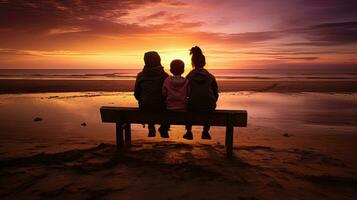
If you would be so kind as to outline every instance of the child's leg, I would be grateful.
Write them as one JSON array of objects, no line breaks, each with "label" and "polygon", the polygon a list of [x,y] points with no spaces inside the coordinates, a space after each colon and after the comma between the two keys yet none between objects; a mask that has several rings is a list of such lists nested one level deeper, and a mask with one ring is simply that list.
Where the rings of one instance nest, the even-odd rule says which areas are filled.
[{"label": "child's leg", "polygon": [[187,131],[192,131],[192,125],[186,124],[188,125],[185,125]]},{"label": "child's leg", "polygon": [[204,133],[205,132],[209,132],[210,128],[210,125],[206,124],[208,125],[204,125],[203,128]]},{"label": "child's leg", "polygon": [[149,134],[148,132],[148,137],[155,137],[156,135],[155,125],[153,124],[148,124],[148,128]]},{"label": "child's leg", "polygon": [[159,128],[159,129],[164,130],[169,130],[170,126],[169,124],[161,124]]},{"label": "child's leg", "polygon": [[211,139],[210,132],[209,134],[210,127],[211,126],[207,124],[205,125],[204,125],[202,134],[201,138],[204,139]]},{"label": "child's leg", "polygon": [[192,140],[193,138],[192,129],[192,125],[188,124],[187,123],[186,128],[187,132],[186,133],[183,137],[185,139]]},{"label": "child's leg", "polygon": [[163,138],[169,138],[168,129],[169,131],[170,125],[168,124],[161,124],[160,129],[159,127],[160,136]]}]

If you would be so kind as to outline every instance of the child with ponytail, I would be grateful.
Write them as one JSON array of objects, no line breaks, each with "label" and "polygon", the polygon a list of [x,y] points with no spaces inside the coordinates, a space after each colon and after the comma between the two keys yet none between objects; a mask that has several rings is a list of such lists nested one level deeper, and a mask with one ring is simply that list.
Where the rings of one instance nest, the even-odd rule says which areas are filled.
[{"label": "child with ponytail", "polygon": [[[214,111],[216,107],[216,103],[218,99],[218,86],[215,77],[204,68],[206,61],[201,49],[197,46],[190,48],[191,61],[193,69],[191,71],[186,77],[189,81],[190,90],[188,97],[188,110],[194,112],[209,112]],[[209,124],[204,124],[203,130],[201,138],[204,139],[212,139],[209,132],[210,126]],[[185,126],[187,131],[183,138],[193,140],[192,125],[189,124]]]}]

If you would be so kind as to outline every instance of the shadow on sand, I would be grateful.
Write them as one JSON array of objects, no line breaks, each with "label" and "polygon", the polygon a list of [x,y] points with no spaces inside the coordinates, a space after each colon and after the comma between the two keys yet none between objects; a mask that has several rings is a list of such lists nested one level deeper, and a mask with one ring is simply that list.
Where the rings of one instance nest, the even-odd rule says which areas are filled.
[{"label": "shadow on sand", "polygon": [[221,145],[188,144],[169,142],[156,142],[138,141],[136,145],[122,153],[117,153],[114,145],[108,144],[102,144],[88,149],[74,150],[51,154],[39,154],[27,157],[12,158],[0,161],[0,198],[21,198],[30,196],[34,198],[74,198],[96,199],[101,198],[129,197],[133,199],[149,198],[162,199],[204,198],[213,199],[217,198],[234,199],[272,199],[282,197],[296,197],[303,195],[307,198],[317,198],[334,199],[342,191],[347,199],[356,196],[357,181],[354,176],[348,176],[342,173],[332,173],[336,171],[347,171],[343,162],[317,152],[295,149],[279,149],[263,146],[242,146],[234,150],[236,157],[232,160],[225,159],[225,148]]}]

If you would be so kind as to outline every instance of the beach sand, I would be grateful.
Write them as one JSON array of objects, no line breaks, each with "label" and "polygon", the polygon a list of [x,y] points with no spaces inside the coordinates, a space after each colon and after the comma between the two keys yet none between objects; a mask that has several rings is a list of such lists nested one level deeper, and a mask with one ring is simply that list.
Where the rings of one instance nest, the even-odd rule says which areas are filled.
[{"label": "beach sand", "polygon": [[[314,93],[306,92],[292,93],[260,92],[248,91],[221,93],[218,105],[219,109],[247,109],[249,116],[247,128],[235,128],[234,139],[234,160],[227,160],[225,156],[224,139],[225,127],[212,127],[211,132],[213,140],[208,141],[200,139],[201,127],[194,127],[194,141],[183,140],[184,128],[180,126],[172,126],[169,139],[146,138],[147,130],[140,125],[133,125],[133,147],[118,154],[115,147],[115,135],[114,125],[100,123],[99,107],[104,105],[119,106],[137,106],[131,92],[108,93],[104,92],[48,93],[24,94],[0,94],[0,199],[239,199],[244,200],[259,199],[343,199],[350,200],[357,199],[357,156],[357,127],[355,122],[357,110],[357,94],[338,91],[331,93]],[[33,85],[27,87],[39,89]],[[353,91],[355,86],[350,86]]]},{"label": "beach sand", "polygon": [[[281,133],[261,127],[257,128],[243,129],[235,139],[239,141],[234,150],[235,157],[232,161],[225,158],[224,146],[218,143],[212,144],[181,142],[136,140],[133,147],[120,154],[116,153],[114,144],[99,144],[90,148],[69,150],[58,153],[41,153],[30,156],[2,159],[0,163],[1,184],[0,195],[2,199],[38,199],[42,198],[61,199],[352,199],[356,199],[357,178],[354,167],[320,148],[306,148],[312,144],[325,145],[337,144],[341,141],[340,136],[326,138],[293,136],[288,138],[284,137]],[[355,151],[352,142],[356,143],[356,137],[344,137],[344,151]],[[307,139],[310,145],[303,145]]]}]

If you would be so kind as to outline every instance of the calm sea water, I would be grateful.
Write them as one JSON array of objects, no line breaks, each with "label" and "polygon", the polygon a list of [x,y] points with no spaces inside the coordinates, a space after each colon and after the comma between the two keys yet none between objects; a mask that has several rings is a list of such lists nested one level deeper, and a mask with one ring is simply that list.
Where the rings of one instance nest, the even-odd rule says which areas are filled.
[{"label": "calm sea water", "polygon": [[[290,79],[323,79],[346,80],[357,80],[357,71],[352,69],[348,70],[322,70],[312,69],[308,70],[284,69],[210,69],[208,70],[218,78],[216,79]],[[20,78],[33,79],[110,79],[134,79],[137,74],[142,69],[0,69],[0,78],[5,79],[16,79]],[[190,69],[186,68],[184,75],[188,73]],[[168,69],[165,70],[169,73]]]}]

